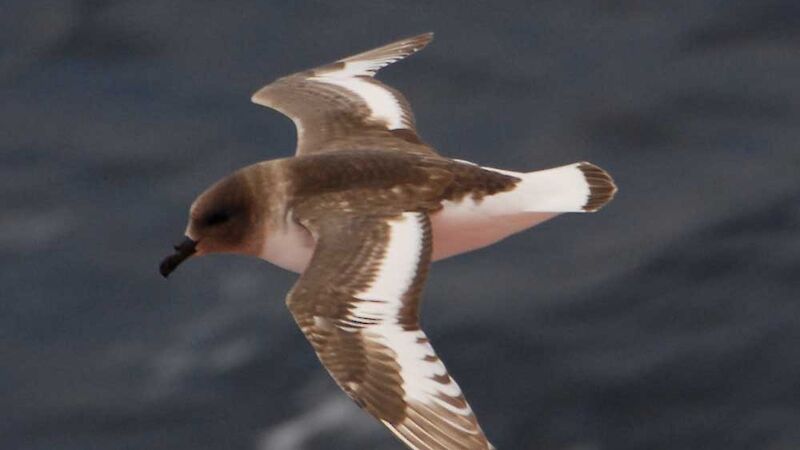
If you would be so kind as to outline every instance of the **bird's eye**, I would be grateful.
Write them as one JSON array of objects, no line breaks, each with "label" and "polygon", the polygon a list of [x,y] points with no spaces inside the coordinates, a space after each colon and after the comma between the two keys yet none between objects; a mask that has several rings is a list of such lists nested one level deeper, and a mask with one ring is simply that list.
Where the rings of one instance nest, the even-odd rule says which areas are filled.
[{"label": "bird's eye", "polygon": [[218,211],[206,217],[205,221],[204,221],[206,225],[211,226],[217,225],[226,222],[230,219],[230,214],[225,211]]}]

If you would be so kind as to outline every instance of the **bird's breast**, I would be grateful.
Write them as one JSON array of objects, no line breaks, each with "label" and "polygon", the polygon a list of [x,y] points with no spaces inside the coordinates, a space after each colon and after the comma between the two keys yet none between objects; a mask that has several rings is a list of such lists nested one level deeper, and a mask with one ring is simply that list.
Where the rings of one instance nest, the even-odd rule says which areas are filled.
[{"label": "bird's breast", "polygon": [[305,269],[310,261],[314,250],[315,242],[313,237],[309,231],[300,225],[290,220],[283,226],[272,230],[268,233],[264,243],[260,257],[265,260],[282,268],[298,273],[302,273]]}]

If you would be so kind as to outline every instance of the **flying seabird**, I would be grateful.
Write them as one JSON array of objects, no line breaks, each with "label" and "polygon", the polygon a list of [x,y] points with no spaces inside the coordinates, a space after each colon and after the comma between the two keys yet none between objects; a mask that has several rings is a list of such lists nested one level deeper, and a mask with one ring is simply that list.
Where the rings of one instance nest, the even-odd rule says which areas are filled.
[{"label": "flying seabird", "polygon": [[527,173],[490,168],[440,155],[419,137],[410,105],[401,93],[373,78],[380,69],[420,50],[432,40],[432,32],[400,40],[326,65],[280,78],[257,91],[251,101],[277,110],[292,119],[297,129],[296,156],[262,162],[241,169],[208,188],[192,204],[185,238],[159,266],[165,278],[186,258],[214,253],[234,253],[256,256],[302,275],[285,299],[289,310],[334,380],[357,404],[387,426],[407,447],[417,450],[463,450],[492,449],[469,404],[419,326],[420,299],[430,262],[483,247],[565,212],[595,212],[611,200],[617,190],[609,174],[587,162]]}]

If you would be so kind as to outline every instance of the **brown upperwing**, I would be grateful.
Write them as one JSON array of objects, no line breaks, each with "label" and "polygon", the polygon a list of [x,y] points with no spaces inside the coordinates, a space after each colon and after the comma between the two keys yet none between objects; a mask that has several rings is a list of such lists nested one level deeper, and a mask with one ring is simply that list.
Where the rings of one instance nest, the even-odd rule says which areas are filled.
[{"label": "brown upperwing", "polygon": [[521,179],[512,176],[484,169],[476,165],[439,157],[397,151],[375,150],[344,150],[336,152],[315,154],[285,159],[288,179],[292,182],[290,205],[324,194],[335,193],[345,193],[337,200],[354,208],[369,208],[375,212],[387,207],[394,211],[421,211],[432,212],[441,208],[441,202],[447,200],[458,201],[466,195],[478,200],[485,196],[513,189]]},{"label": "brown upperwing", "polygon": [[[317,246],[310,265],[287,297],[287,304],[295,319],[315,350],[320,360],[340,387],[361,407],[383,423],[410,448],[416,450],[485,450],[492,449],[465,398],[436,355],[418,324],[418,310],[421,293],[430,263],[431,247],[430,221],[425,213],[412,213],[419,226],[419,247],[421,251],[410,282],[397,302],[358,297],[370,288],[386,259],[392,221],[402,218],[400,211],[338,212],[342,199],[334,195],[307,202],[295,211],[297,219],[317,237]],[[410,360],[422,368],[408,369],[409,357],[401,361],[400,348],[425,357]],[[420,385],[435,386],[427,397],[412,397],[407,394]],[[438,369],[435,376],[426,379],[415,375],[432,367]],[[359,313],[361,307],[371,310],[371,314]],[[407,337],[398,343],[391,339]]]},{"label": "brown upperwing", "polygon": [[[374,79],[375,73],[381,68],[420,50],[432,40],[432,32],[405,39],[325,65],[281,78],[263,87],[253,95],[252,101],[279,111],[292,119],[297,128],[297,155],[301,155],[347,149],[383,149],[425,154],[437,154],[434,150],[422,141],[417,134],[412,110],[406,98],[398,91]],[[389,102],[398,114],[393,124],[372,116],[369,104],[362,95],[337,83],[321,82],[327,77],[340,81],[349,79],[372,90],[379,89],[378,95]]]},{"label": "brown upperwing", "polygon": [[[446,371],[419,327],[418,316],[419,302],[431,255],[431,234],[428,214],[440,208],[442,201],[471,195],[476,198],[512,188],[518,182],[516,178],[446,159],[400,152],[365,150],[318,154],[287,159],[287,174],[292,185],[288,205],[294,218],[314,235],[317,243],[311,262],[287,298],[287,305],[323,363],[340,387],[364,409],[380,420],[411,448],[417,450],[492,449],[459,388]],[[424,367],[439,369],[434,376],[423,379],[404,379],[400,361],[404,356],[390,337],[399,335],[412,343],[426,356],[416,361]],[[381,270],[388,270],[393,280],[412,269],[413,275],[394,305],[386,299],[364,298],[365,293],[377,282]],[[391,232],[399,222],[406,228],[409,252],[419,247],[421,253],[413,268],[390,266],[399,259],[390,252]],[[407,394],[421,383],[441,387],[424,400]],[[403,219],[419,221],[416,225]]]}]

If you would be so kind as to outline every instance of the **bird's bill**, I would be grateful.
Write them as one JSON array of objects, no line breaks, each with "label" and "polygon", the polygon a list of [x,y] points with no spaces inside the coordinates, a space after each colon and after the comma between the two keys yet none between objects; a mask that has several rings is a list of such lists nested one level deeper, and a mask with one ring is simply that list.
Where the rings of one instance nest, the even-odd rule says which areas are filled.
[{"label": "bird's bill", "polygon": [[162,276],[166,278],[184,261],[197,252],[196,251],[197,241],[185,236],[185,239],[179,244],[174,246],[175,253],[164,258],[160,264],[159,269]]}]

